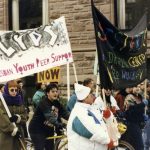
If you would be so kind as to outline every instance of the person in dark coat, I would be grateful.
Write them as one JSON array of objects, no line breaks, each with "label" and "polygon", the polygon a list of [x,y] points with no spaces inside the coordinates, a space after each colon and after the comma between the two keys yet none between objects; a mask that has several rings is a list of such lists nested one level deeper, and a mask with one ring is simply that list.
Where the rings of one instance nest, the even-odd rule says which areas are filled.
[{"label": "person in dark coat", "polygon": [[125,101],[125,117],[127,121],[127,131],[122,135],[122,139],[126,139],[135,149],[136,150],[144,150],[144,148],[142,136],[142,132],[141,125],[144,121],[144,110],[146,105],[147,107],[148,101],[144,99],[143,99],[141,95],[139,94],[135,95],[131,93]]},{"label": "person in dark coat", "polygon": [[69,114],[63,107],[60,103],[58,99],[58,88],[56,84],[50,83],[46,88],[46,97],[42,99],[36,109],[32,119],[30,123],[29,124],[29,130],[30,136],[33,142],[35,149],[36,150],[53,150],[54,146],[54,140],[48,140],[45,138],[52,136],[54,136],[54,126],[56,131],[58,134],[61,134],[57,132],[60,129],[62,129],[64,125],[65,124],[61,123],[61,118],[68,119],[69,115]]},{"label": "person in dark coat", "polygon": [[[9,118],[1,100],[0,101],[0,121],[0,149],[3,150],[19,150],[21,149],[21,145],[19,139],[19,138],[23,139],[24,135],[22,125],[26,124],[27,118],[27,116],[23,100],[19,94],[18,91],[18,85],[16,81],[9,81],[6,85],[5,84],[3,96],[9,109],[12,116],[12,117]],[[15,127],[13,123],[17,124],[16,125],[16,127]]]}]

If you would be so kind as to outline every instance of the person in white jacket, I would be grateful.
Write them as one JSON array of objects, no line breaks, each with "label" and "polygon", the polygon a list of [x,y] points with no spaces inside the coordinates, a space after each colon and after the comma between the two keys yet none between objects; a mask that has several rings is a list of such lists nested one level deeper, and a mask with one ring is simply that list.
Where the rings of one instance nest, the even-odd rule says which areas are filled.
[{"label": "person in white jacket", "polygon": [[98,110],[91,106],[95,99],[92,93],[90,93],[91,91],[91,89],[82,85],[76,84],[75,82],[75,92],[77,96],[78,100],[70,115],[67,126],[68,147],[68,150],[106,150],[113,147],[113,143],[108,134],[108,131],[105,122],[103,121],[103,117],[102,113]]}]

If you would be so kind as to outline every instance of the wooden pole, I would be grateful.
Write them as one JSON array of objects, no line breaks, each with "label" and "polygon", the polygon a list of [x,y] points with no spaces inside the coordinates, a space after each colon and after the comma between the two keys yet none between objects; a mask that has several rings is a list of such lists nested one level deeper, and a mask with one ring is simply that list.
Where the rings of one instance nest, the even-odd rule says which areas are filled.
[{"label": "wooden pole", "polygon": [[[147,99],[147,79],[145,79],[144,86],[144,98]],[[147,106],[145,106],[144,114],[146,115],[147,110]]]},{"label": "wooden pole", "polygon": [[67,59],[67,97],[69,102],[70,96],[70,74],[69,65],[69,61]]},{"label": "wooden pole", "polygon": [[74,62],[72,63],[74,72],[75,78],[76,83],[78,83],[77,74],[76,72],[76,68]]},{"label": "wooden pole", "polygon": [[105,109],[107,107],[106,102],[105,92],[104,89],[105,91],[104,87],[102,90],[102,94],[104,103]]},{"label": "wooden pole", "polygon": [[147,79],[145,79],[144,86],[144,98],[147,99]]},{"label": "wooden pole", "polygon": [[97,75],[96,88],[96,92],[95,96],[98,97],[99,89],[100,80],[99,79],[99,72]]}]

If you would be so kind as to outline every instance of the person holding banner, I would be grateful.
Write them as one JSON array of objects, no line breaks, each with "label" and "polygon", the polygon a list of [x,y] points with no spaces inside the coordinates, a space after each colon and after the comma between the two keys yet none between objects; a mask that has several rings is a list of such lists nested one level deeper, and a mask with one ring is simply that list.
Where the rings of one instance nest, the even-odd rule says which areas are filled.
[{"label": "person holding banner", "polygon": [[135,149],[136,150],[144,150],[144,148],[142,136],[142,129],[140,129],[144,126],[140,124],[143,123],[144,119],[144,112],[145,106],[149,105],[148,104],[148,102],[145,98],[144,100],[141,94],[134,95],[136,94],[130,94],[126,97],[125,102],[125,117],[127,121],[127,130],[125,134],[120,138],[124,139],[128,139],[127,140]]},{"label": "person holding banner", "polygon": [[[0,149],[3,150],[20,150],[21,148],[20,141],[19,143],[19,138],[23,138],[24,136],[23,130],[22,127],[23,124],[26,124],[27,118],[26,110],[25,110],[23,98],[22,100],[21,96],[18,92],[18,86],[17,82],[12,80],[12,81],[7,82],[4,88],[4,91],[3,96],[9,109],[12,116],[12,117],[9,118],[7,114],[6,109],[3,105],[1,101],[0,102],[0,121],[1,119],[0,128]],[[16,127],[15,127],[13,123],[17,124],[16,125]]]},{"label": "person holding banner", "polygon": [[42,99],[36,109],[32,119],[29,124],[29,132],[34,145],[35,150],[53,150],[54,148],[54,140],[52,139],[46,139],[49,137],[54,136],[54,126],[57,133],[58,134],[60,134],[59,130],[63,129],[64,125],[65,124],[61,123],[61,118],[68,119],[69,115],[69,114],[63,107],[60,103],[58,99],[59,94],[58,93],[58,87],[56,84],[52,83],[46,86],[46,97]]},{"label": "person holding banner", "polygon": [[102,113],[98,110],[93,107],[92,105],[95,99],[95,98],[92,92],[91,93],[91,88],[75,83],[75,92],[77,96],[77,101],[70,115],[67,126],[68,148],[68,150],[107,150],[108,148],[112,148],[114,147],[113,142],[110,138],[108,132],[105,122],[104,122]]},{"label": "person holding banner", "polygon": [[[83,83],[82,81],[78,81],[78,84],[82,84],[87,87],[91,88],[91,89],[94,94],[94,89],[95,91],[94,86],[94,82],[92,78],[88,78],[84,79]],[[71,112],[77,100],[77,95],[76,97],[75,91],[70,98],[67,104],[67,109],[70,113]]]}]

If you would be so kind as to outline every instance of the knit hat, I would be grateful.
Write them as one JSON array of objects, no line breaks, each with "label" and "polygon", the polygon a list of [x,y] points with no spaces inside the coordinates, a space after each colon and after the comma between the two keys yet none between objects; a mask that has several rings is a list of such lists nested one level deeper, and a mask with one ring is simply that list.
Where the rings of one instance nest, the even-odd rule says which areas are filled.
[{"label": "knit hat", "polygon": [[75,83],[74,85],[75,89],[76,97],[77,95],[78,100],[82,101],[83,100],[90,94],[91,89],[88,87],[84,86],[80,84]]},{"label": "knit hat", "polygon": [[18,89],[18,85],[16,81],[14,80],[10,80],[12,81],[8,81],[8,88],[13,87],[17,87]]}]

